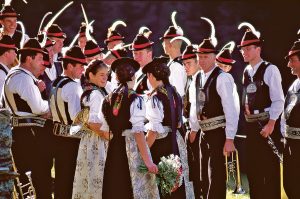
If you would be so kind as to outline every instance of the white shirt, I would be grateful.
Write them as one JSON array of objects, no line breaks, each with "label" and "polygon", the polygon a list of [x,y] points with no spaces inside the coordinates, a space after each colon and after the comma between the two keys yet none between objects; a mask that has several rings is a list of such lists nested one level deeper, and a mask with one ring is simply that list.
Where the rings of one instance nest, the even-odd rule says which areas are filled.
[{"label": "white shirt", "polygon": [[54,62],[51,67],[52,68],[47,68],[46,67],[45,72],[51,81],[54,81],[57,77],[57,73],[56,68],[54,64]]},{"label": "white shirt", "polygon": [[99,113],[101,110],[101,105],[102,101],[105,96],[103,96],[101,92],[97,90],[93,90],[90,95],[89,100],[88,102],[86,96],[83,100],[84,107],[85,106],[86,106],[90,107],[89,118],[88,122],[93,123],[101,123],[101,119],[99,117]]},{"label": "white shirt", "polygon": [[71,120],[73,121],[78,112],[81,110],[80,101],[81,96],[83,92],[82,88],[80,84],[81,83],[73,82],[73,81],[68,83],[62,87],[61,97],[63,100],[64,101],[68,103],[68,109]]},{"label": "white shirt", "polygon": [[[227,139],[234,139],[237,131],[239,118],[240,110],[239,98],[234,80],[231,74],[224,72],[217,76],[216,88],[217,92],[220,96],[222,105],[226,120],[226,125],[225,130]],[[191,130],[197,132],[200,128],[196,112],[196,97],[195,82],[190,86],[192,86],[190,96],[192,96],[191,102],[190,121]],[[216,66],[212,70],[202,75],[204,85]],[[196,75],[193,79],[196,80]]]},{"label": "white shirt", "polygon": [[[282,80],[281,75],[279,70],[275,65],[271,64],[267,68],[264,74],[264,82],[268,85],[269,89],[270,97],[271,102],[272,102],[270,107],[265,108],[265,111],[269,111],[270,117],[270,119],[275,120],[277,120],[284,108],[284,95],[281,82],[282,82]],[[249,70],[249,74],[251,78],[254,76],[259,67],[263,61],[262,59],[259,63],[257,63],[253,68],[249,65],[247,66],[245,70]]]},{"label": "white shirt", "polygon": [[[281,131],[282,134],[285,138],[286,126],[286,120],[284,114],[282,114],[280,123]],[[289,91],[298,91],[300,88],[300,78],[297,78],[289,88]]]},{"label": "white shirt", "polygon": [[[142,107],[140,110],[140,99],[138,98],[136,98],[132,103],[130,106],[130,117],[129,121],[131,122],[132,126],[131,133],[134,134],[132,133],[144,132],[145,130],[144,126],[145,116],[146,111],[145,104],[144,100],[142,100]],[[103,119],[102,120],[102,125],[100,129],[100,130],[105,131],[109,131],[109,127],[105,118],[102,111],[100,111],[99,114],[99,118]],[[100,108],[102,109],[103,100],[102,100]]]},{"label": "white shirt", "polygon": [[[34,83],[34,81],[38,81],[37,80],[31,72],[21,67],[17,67],[20,69],[26,72],[28,74],[22,73],[20,73],[13,76],[7,83],[7,91],[13,93],[17,93],[20,97],[22,99],[27,102],[27,103],[31,109],[33,114],[39,115],[41,115],[49,111],[49,106],[47,101],[42,99],[41,94],[38,88]],[[20,116],[24,116],[33,115],[29,113],[17,111],[16,114]],[[9,70],[11,71],[7,74],[9,75],[14,70]],[[7,102],[5,103],[7,107],[8,108],[9,108]]]},{"label": "white shirt", "polygon": [[[4,71],[2,70],[0,70],[0,95],[2,93],[3,87],[5,81],[6,75]],[[4,68],[8,74],[9,71],[9,68],[5,65],[2,63],[0,63]]]},{"label": "white shirt", "polygon": [[168,64],[170,68],[170,75],[169,80],[171,84],[171,85],[175,86],[175,87],[177,91],[180,95],[182,98],[185,94],[185,87],[187,80],[187,75],[184,66],[179,63],[172,60],[168,63]]}]

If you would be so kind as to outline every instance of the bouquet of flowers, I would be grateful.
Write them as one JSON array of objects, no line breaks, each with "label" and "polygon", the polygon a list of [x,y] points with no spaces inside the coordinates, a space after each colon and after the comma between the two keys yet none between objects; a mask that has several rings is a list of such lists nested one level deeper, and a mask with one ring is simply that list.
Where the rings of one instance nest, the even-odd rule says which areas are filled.
[{"label": "bouquet of flowers", "polygon": [[[180,158],[176,155],[170,154],[172,155],[170,155],[166,157],[161,157],[161,160],[158,165],[158,174],[156,174],[156,180],[157,184],[160,188],[160,190],[163,196],[167,195],[165,194],[170,194],[176,190],[176,189],[182,185],[182,178],[183,180],[182,172],[182,168]],[[140,165],[139,167],[139,171],[143,173],[145,173],[149,171],[145,165]]]}]

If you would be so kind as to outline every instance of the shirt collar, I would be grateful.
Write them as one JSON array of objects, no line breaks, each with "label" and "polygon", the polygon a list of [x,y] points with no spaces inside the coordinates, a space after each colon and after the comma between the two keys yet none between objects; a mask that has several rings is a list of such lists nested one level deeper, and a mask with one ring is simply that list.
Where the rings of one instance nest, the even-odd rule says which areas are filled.
[{"label": "shirt collar", "polygon": [[10,69],[4,64],[1,62],[0,63],[3,67],[4,67],[7,72],[9,72]]}]

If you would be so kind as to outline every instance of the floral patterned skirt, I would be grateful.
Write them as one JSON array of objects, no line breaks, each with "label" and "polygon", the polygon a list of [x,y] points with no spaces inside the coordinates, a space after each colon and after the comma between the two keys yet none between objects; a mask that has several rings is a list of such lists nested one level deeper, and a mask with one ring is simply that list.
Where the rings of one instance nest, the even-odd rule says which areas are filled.
[{"label": "floral patterned skirt", "polygon": [[104,167],[106,158],[107,146],[107,141],[106,141],[95,134],[90,133],[86,133],[81,139],[77,158],[77,162],[74,180],[73,187],[73,192],[72,199],[102,199],[102,189],[103,183]]}]

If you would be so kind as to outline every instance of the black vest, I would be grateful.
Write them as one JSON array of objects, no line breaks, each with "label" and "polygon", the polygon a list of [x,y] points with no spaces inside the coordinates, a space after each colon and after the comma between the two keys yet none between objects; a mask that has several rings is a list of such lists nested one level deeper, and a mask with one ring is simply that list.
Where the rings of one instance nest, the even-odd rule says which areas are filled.
[{"label": "black vest", "polygon": [[191,104],[189,100],[190,96],[189,97],[190,93],[189,95],[189,89],[191,85],[192,79],[192,77],[188,77],[187,82],[185,88],[185,94],[183,98],[183,115],[185,118],[189,118],[190,112],[190,108]]},{"label": "black vest", "polygon": [[299,118],[300,108],[300,90],[296,91],[294,90],[290,90],[289,92],[288,90],[287,96],[285,102],[285,108],[284,112],[286,121],[286,124],[291,127],[293,127],[300,128],[300,122]]},{"label": "black vest", "polygon": [[[147,75],[143,74],[142,74],[137,80],[137,82],[139,82],[138,86],[137,86],[135,91],[136,91],[137,94],[144,94],[145,89],[146,90],[149,90],[147,83]],[[141,82],[139,78],[143,78],[142,79]]]},{"label": "black vest", "polygon": [[[44,71],[44,75],[43,73],[39,78],[40,79],[45,83],[46,87],[46,89],[40,94],[42,94],[42,98],[45,100],[49,100],[50,95],[52,87],[52,85],[53,81],[51,81],[47,74]],[[62,64],[61,62],[54,62],[54,66],[56,70],[56,78],[60,76],[61,75],[63,71]]]},{"label": "black vest", "polygon": [[[170,102],[167,93],[166,89],[164,87],[160,87],[162,88],[157,89],[157,92],[155,96],[153,96],[153,101],[158,100],[162,102],[163,106],[164,113],[164,117],[162,123],[163,126],[169,126],[169,128],[172,124],[171,117]],[[176,91],[174,87],[173,88],[173,94],[175,106],[176,120],[176,124],[178,124],[181,122],[182,108],[181,98],[177,92]],[[155,105],[155,101],[153,104]],[[158,104],[157,102],[156,104]]]},{"label": "black vest", "polygon": [[244,70],[243,90],[243,106],[245,107],[246,96],[248,100],[248,102],[249,108],[252,115],[254,110],[259,110],[259,112],[264,112],[264,109],[271,106],[271,101],[269,93],[269,87],[264,81],[264,75],[267,68],[267,67],[271,64],[267,62],[263,62],[259,67],[258,69],[253,77],[253,82],[256,87],[256,92],[251,93],[247,92],[247,88],[252,81],[248,70]]},{"label": "black vest", "polygon": [[218,93],[216,88],[217,84],[217,78],[223,71],[219,67],[215,67],[215,68],[207,80],[203,88],[203,92],[205,93],[205,100],[201,116],[205,116],[206,118],[210,118],[219,116],[224,115],[223,107],[221,102],[221,98]]},{"label": "black vest", "polygon": [[[75,81],[71,79],[71,78],[63,76],[59,76],[56,80],[54,80],[52,89],[55,89],[53,88],[58,86],[57,85],[60,81],[60,80],[65,78],[65,80],[63,80],[57,89],[59,88],[61,89],[62,87],[70,82]],[[72,120],[69,113],[68,108],[68,103],[66,102],[64,102],[64,106],[66,115],[65,117],[67,118],[68,125],[72,124],[73,121]]]},{"label": "black vest", "polygon": [[[138,97],[141,101],[142,103],[142,98],[137,95],[133,90],[128,90],[127,86],[120,89],[122,90],[117,89],[113,92],[111,96],[106,96],[103,102],[102,109],[103,114],[106,120],[111,131],[116,133],[120,131],[120,133],[126,129],[130,129],[132,128],[132,124],[129,120],[131,116],[130,113],[130,107],[133,101]],[[120,103],[121,105],[117,115],[113,114],[116,113],[116,104],[115,102],[120,100],[121,99]],[[141,108],[142,104],[140,102],[140,108]],[[122,136],[118,134],[117,136]]]},{"label": "black vest", "polygon": [[20,49],[20,43],[22,39],[22,32],[18,30],[17,29],[12,37],[13,40],[17,48]]}]

